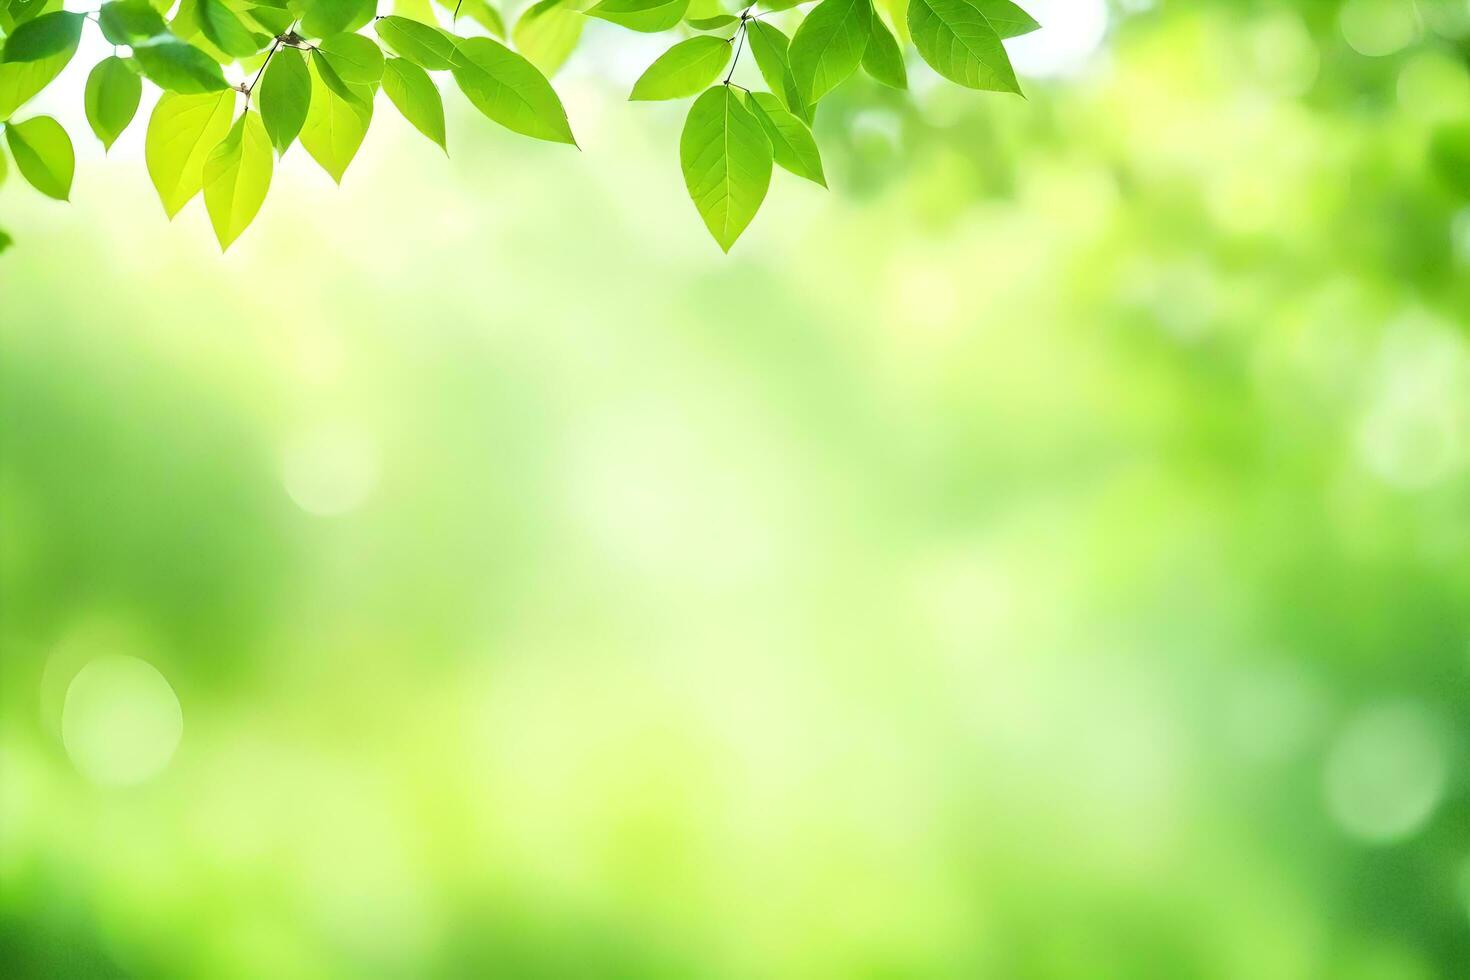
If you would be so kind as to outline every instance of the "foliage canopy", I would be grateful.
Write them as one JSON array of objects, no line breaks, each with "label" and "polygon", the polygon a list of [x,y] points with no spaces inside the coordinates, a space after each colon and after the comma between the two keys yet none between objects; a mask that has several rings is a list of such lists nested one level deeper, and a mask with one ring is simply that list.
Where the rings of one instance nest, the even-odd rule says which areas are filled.
[{"label": "foliage canopy", "polygon": [[[734,14],[710,0],[542,0],[527,8],[509,31],[491,0],[439,0],[439,14],[424,0],[395,0],[393,13],[379,16],[375,0],[108,0],[87,13],[63,9],[63,0],[0,0],[0,122],[16,171],[39,192],[68,200],[75,167],[71,138],[54,118],[22,112],[70,63],[90,22],[116,50],[92,69],[85,90],[85,118],[107,149],[138,114],[144,80],[163,90],[146,126],[146,165],[169,218],[200,194],[223,249],[244,231],[264,203],[276,158],[297,143],[339,183],[369,130],[379,89],[420,134],[447,149],[443,100],[433,73],[447,74],[471,104],[491,120],[525,137],[577,145],[563,102],[548,79],[573,52],[588,16],[637,32],[684,35],[644,71],[628,97],[635,102],[694,98],[678,147],[689,195],[715,241],[727,252],[755,216],[767,192],[773,166],[826,187],[826,179],[811,125],[823,97],[860,70],[890,88],[907,87],[904,47],[909,41],[940,75],[969,89],[1021,93],[1002,41],[1038,29],[1038,23],[1010,0],[787,0],[761,0]],[[752,91],[731,80],[747,49],[770,92]],[[790,36],[767,19],[772,14],[795,26]],[[466,21],[484,33],[460,34]]]}]

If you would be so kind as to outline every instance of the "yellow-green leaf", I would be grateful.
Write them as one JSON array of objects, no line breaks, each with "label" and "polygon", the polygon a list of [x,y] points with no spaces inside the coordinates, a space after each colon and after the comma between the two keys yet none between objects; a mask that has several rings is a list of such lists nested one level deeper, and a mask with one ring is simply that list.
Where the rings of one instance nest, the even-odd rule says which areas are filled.
[{"label": "yellow-green leaf", "polygon": [[727,39],[706,35],[686,39],[676,44],[655,60],[636,82],[629,97],[630,101],[652,101],[682,98],[695,95],[716,80],[731,58],[732,46]]},{"label": "yellow-green leaf", "polygon": [[969,0],[910,0],[908,11],[909,30],[920,55],[941,75],[959,84],[975,89],[1017,93],[1021,91],[1000,35],[979,7]]},{"label": "yellow-green leaf", "polygon": [[382,79],[384,60],[381,50],[371,39],[356,33],[338,33],[325,38],[319,43],[317,54],[324,59],[342,80],[350,84],[373,84]]},{"label": "yellow-green leaf", "polygon": [[273,153],[270,139],[258,114],[246,110],[206,160],[203,178],[203,194],[212,225],[222,250],[226,249],[253,220],[266,197],[273,170]]},{"label": "yellow-green leaf", "polygon": [[753,92],[747,97],[746,105],[761,123],[772,143],[774,162],[789,172],[826,187],[825,177],[818,148],[810,130],[801,120],[784,107],[773,94],[765,92]]},{"label": "yellow-green leaf", "polygon": [[455,45],[455,41],[436,27],[397,15],[382,18],[374,23],[374,28],[379,37],[387,47],[398,55],[428,70],[448,70]]},{"label": "yellow-green leaf", "polygon": [[812,105],[852,74],[859,66],[869,39],[872,10],[870,0],[823,0],[806,17],[791,40],[788,56],[795,82],[805,104]]},{"label": "yellow-green leaf", "polygon": [[907,77],[903,54],[895,37],[888,29],[875,9],[872,13],[870,21],[870,37],[862,58],[862,66],[871,77],[883,84],[898,89],[907,89]]},{"label": "yellow-green leaf", "polygon": [[458,85],[474,106],[489,118],[518,133],[554,142],[575,143],[562,103],[548,81],[529,61],[490,38],[476,37],[463,40],[454,51],[451,69]]},{"label": "yellow-green leaf", "polygon": [[42,90],[66,67],[77,49],[73,46],[42,59],[16,63],[0,63],[0,121],[10,118],[14,112]]},{"label": "yellow-green leaf", "polygon": [[653,33],[670,29],[677,25],[684,16],[691,0],[602,0],[588,11],[587,15],[603,19],[635,31]]},{"label": "yellow-green leaf", "polygon": [[5,128],[7,141],[18,170],[29,183],[43,194],[58,200],[68,200],[75,166],[74,151],[69,137],[60,124],[49,116],[38,116],[19,123],[8,123]]},{"label": "yellow-green leaf", "polygon": [[383,78],[383,90],[402,115],[419,131],[447,152],[442,98],[436,85],[424,69],[406,59],[392,58],[387,61]]},{"label": "yellow-green leaf", "polygon": [[707,227],[722,249],[727,252],[758,211],[769,185],[773,161],[773,147],[763,127],[729,85],[714,85],[698,98],[692,106],[680,139],[680,160],[688,191]]},{"label": "yellow-green leaf", "polygon": [[122,58],[111,56],[98,63],[88,77],[84,94],[84,106],[89,125],[107,150],[133,119],[141,99],[141,80]]},{"label": "yellow-green leaf", "polygon": [[151,115],[145,141],[145,156],[148,171],[170,220],[202,188],[204,165],[213,149],[228,132],[237,93],[228,90],[217,93],[193,94],[164,93]]},{"label": "yellow-green leaf", "polygon": [[551,76],[564,64],[574,50],[580,38],[585,21],[584,15],[572,7],[568,0],[540,0],[522,14],[512,31],[512,38],[517,49],[546,76]]},{"label": "yellow-green leaf", "polygon": [[372,118],[373,91],[369,86],[354,87],[355,98],[345,98],[323,81],[318,65],[312,61],[311,68],[313,83],[309,110],[299,138],[310,155],[339,183],[365,137]]}]

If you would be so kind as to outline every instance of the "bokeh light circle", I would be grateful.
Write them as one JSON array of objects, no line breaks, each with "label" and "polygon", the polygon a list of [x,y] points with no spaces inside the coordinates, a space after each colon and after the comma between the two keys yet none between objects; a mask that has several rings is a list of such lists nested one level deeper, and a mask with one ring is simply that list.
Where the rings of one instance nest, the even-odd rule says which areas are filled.
[{"label": "bokeh light circle", "polygon": [[319,424],[300,433],[284,446],[281,457],[281,478],[288,496],[304,511],[319,516],[334,516],[344,514],[361,506],[377,485],[380,468],[380,459],[377,443],[370,435],[355,426],[334,422]]},{"label": "bokeh light circle", "polygon": [[166,678],[148,662],[135,657],[113,654],[94,659],[79,670],[68,687],[62,711],[62,739],[69,758],[82,774],[99,785],[120,786],[140,783],[156,775],[170,762],[182,738],[182,712],[177,696]]},{"label": "bokeh light circle", "polygon": [[1353,718],[1340,734],[1330,752],[1324,772],[1324,789],[1329,815],[1347,834],[1369,843],[1392,843],[1412,835],[1426,823],[1443,797],[1447,774],[1447,763],[1441,735],[1431,716],[1419,705],[1409,702],[1394,702],[1371,707]]},{"label": "bokeh light circle", "polygon": [[1340,10],[1339,23],[1346,42],[1360,54],[1371,57],[1380,57],[1398,52],[1414,41],[1419,34],[1419,18],[1412,0],[1348,0]]}]

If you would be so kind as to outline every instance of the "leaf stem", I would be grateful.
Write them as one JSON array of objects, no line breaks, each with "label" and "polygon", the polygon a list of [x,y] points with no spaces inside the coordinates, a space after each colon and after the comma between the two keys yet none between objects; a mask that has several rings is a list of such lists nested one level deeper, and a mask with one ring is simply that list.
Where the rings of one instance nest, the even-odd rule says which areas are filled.
[{"label": "leaf stem", "polygon": [[728,86],[730,83],[742,52],[746,33],[746,24],[748,17],[748,9],[741,14],[740,25],[735,36],[738,40],[731,64],[723,83]]},{"label": "leaf stem", "polygon": [[244,89],[245,99],[245,108],[248,112],[251,97],[256,86],[274,55],[284,43],[281,37],[276,37],[264,61],[249,85]]}]

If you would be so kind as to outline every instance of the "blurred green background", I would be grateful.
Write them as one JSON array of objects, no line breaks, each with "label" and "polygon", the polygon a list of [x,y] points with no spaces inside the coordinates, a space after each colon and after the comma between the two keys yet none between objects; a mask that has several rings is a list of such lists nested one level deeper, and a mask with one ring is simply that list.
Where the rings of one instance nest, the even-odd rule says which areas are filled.
[{"label": "blurred green background", "polygon": [[[0,261],[0,969],[6,977],[1149,978],[1424,980],[1470,976],[1470,347],[1469,5],[1464,2],[1051,2],[1029,4],[1046,29],[1012,46],[1029,102],[940,85],[915,62],[912,99],[854,80],[817,120],[833,193],[778,172],[765,210],[727,259],[709,240],[683,190],[675,149],[683,109],[621,101],[660,44],[597,23],[558,83],[585,152],[515,138],[451,97],[449,160],[380,103],[372,133],[340,189],[292,149],[255,227],[221,258],[198,202],[168,224],[144,174],[139,124],[106,159],[84,138],[73,204],[61,206],[8,181],[0,218],[18,242]],[[85,51],[43,107],[81,134]]]}]

